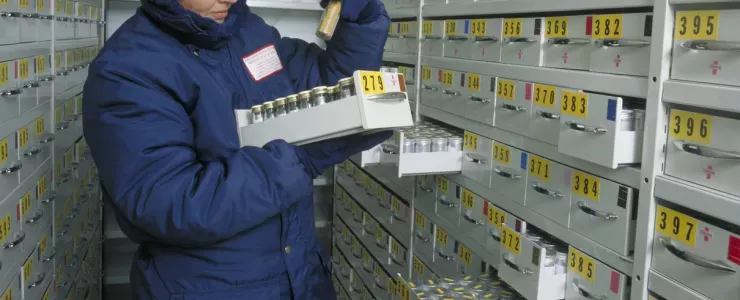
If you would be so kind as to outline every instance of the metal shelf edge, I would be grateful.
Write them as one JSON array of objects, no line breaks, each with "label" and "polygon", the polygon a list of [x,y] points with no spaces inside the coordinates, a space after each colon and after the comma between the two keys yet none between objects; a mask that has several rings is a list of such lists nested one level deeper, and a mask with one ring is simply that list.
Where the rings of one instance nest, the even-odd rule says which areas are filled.
[{"label": "metal shelf edge", "polygon": [[38,42],[22,43],[7,45],[0,45],[0,62],[41,55],[47,54],[51,54],[51,41],[46,41],[42,42]]},{"label": "metal shelf edge", "polygon": [[666,299],[698,300],[709,300],[709,299],[692,290],[653,270],[650,270],[648,280],[647,278],[648,289]]},{"label": "metal shelf edge", "polygon": [[594,174],[603,178],[625,185],[635,188],[639,188],[641,175],[639,169],[631,167],[612,169],[601,166],[570,156],[559,153],[556,146],[503,130],[437,109],[421,104],[420,109],[422,115],[444,122],[457,127],[486,137],[552,160],[571,167]]},{"label": "metal shelf edge", "polygon": [[688,208],[694,210],[710,215],[731,223],[739,223],[737,217],[740,213],[740,197],[735,196],[717,191],[686,181],[665,176],[656,176],[655,181],[655,197],[675,203]]},{"label": "metal shelf edge", "polygon": [[647,0],[624,0],[620,1],[600,0],[567,0],[557,1],[530,0],[526,1],[495,1],[489,2],[457,3],[423,6],[422,15],[426,17],[447,16],[474,15],[480,15],[484,12],[494,12],[498,14],[527,13],[589,10],[619,8],[644,7],[653,7],[654,1]]},{"label": "metal shelf edge", "polygon": [[383,55],[383,61],[388,61],[392,62],[408,64],[415,65],[417,61],[417,56],[414,54],[395,53],[393,52],[384,52]]},{"label": "metal shelf edge", "polygon": [[628,96],[646,99],[648,81],[647,77],[620,75],[583,71],[519,65],[451,58],[422,56],[422,65],[429,66],[451,70],[477,73],[537,83],[548,84],[562,87],[587,90],[620,96]]},{"label": "metal shelf edge", "polygon": [[88,38],[86,39],[81,39],[61,40],[55,41],[55,51],[60,51],[79,48],[84,47],[99,45],[100,42],[98,38]]},{"label": "metal shelf edge", "polygon": [[740,112],[740,102],[737,100],[740,95],[740,88],[731,86],[692,82],[669,80],[664,83],[663,100],[671,103],[687,105],[727,111]]}]

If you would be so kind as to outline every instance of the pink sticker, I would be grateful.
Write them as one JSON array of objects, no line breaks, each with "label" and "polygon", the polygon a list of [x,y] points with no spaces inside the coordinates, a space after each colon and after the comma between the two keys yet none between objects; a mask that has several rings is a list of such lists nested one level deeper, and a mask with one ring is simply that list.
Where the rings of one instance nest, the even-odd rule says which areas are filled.
[{"label": "pink sticker", "polygon": [[612,271],[611,274],[610,286],[610,290],[616,294],[619,294],[620,284],[620,277],[621,277],[619,273],[615,271]]},{"label": "pink sticker", "polygon": [[736,264],[740,265],[740,238],[734,236],[730,236],[729,238],[728,259],[729,260]]},{"label": "pink sticker", "polygon": [[565,170],[564,175],[565,173],[564,180],[564,184],[569,187],[571,184],[572,170],[568,168],[568,169]]},{"label": "pink sticker", "polygon": [[532,83],[526,83],[525,88],[525,100],[530,101],[532,97]]}]

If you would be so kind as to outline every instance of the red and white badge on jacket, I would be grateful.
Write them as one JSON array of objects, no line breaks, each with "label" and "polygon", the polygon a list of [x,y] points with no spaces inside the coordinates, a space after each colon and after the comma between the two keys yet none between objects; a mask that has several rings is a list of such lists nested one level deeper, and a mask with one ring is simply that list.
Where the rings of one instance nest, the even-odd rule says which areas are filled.
[{"label": "red and white badge on jacket", "polygon": [[269,44],[261,48],[242,58],[244,64],[251,75],[257,83],[282,70],[283,67],[275,47],[274,44]]}]

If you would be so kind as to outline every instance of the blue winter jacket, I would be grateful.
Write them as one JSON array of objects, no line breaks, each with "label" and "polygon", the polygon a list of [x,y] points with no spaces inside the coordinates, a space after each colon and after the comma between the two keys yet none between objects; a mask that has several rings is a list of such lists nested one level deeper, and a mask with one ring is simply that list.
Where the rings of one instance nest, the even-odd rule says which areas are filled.
[{"label": "blue winter jacket", "polygon": [[[328,268],[315,232],[311,179],[297,159],[298,148],[280,141],[263,148],[239,146],[233,109],[242,109],[320,85],[331,85],[359,69],[379,69],[389,22],[385,9],[378,0],[347,0],[339,27],[325,50],[304,41],[281,37],[277,30],[252,13],[243,0],[233,4],[223,25],[184,10],[176,0],[142,0],[142,7],[116,31],[92,64],[84,90],[83,120],[85,137],[98,168],[107,201],[113,207],[123,231],[140,246],[132,264],[131,279],[136,299],[335,299]],[[259,80],[248,70],[243,59],[270,45],[276,48],[282,69]]]}]

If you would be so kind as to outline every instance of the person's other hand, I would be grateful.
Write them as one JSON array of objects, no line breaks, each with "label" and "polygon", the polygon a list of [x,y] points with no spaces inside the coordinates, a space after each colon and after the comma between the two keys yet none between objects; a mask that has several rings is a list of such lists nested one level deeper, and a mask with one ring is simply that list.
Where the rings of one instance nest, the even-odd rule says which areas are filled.
[{"label": "person's other hand", "polygon": [[[342,0],[342,9],[340,15],[341,18],[347,21],[355,23],[364,23],[373,19],[377,15],[384,12],[384,6],[380,0]],[[322,8],[326,8],[330,0],[322,0],[320,4]]]},{"label": "person's other hand", "polygon": [[393,135],[393,131],[384,131],[370,134],[356,134],[327,140],[296,147],[296,153],[304,168],[311,178],[315,178],[324,172],[328,168],[345,160],[356,153],[370,149],[388,139]]}]

